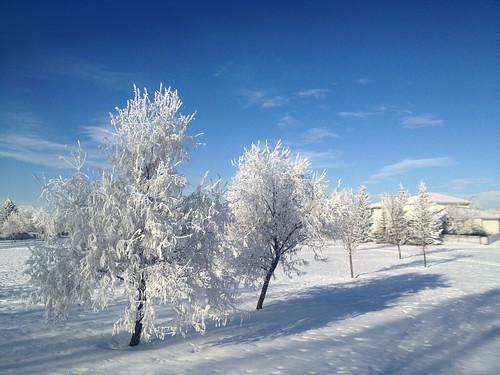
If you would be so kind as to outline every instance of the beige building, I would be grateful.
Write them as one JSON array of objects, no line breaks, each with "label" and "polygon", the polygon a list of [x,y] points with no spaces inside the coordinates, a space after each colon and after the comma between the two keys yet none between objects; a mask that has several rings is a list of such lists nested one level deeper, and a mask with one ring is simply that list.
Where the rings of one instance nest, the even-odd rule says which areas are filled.
[{"label": "beige building", "polygon": [[489,235],[500,233],[500,215],[484,212],[480,212],[480,217],[477,219],[480,223],[485,232]]}]

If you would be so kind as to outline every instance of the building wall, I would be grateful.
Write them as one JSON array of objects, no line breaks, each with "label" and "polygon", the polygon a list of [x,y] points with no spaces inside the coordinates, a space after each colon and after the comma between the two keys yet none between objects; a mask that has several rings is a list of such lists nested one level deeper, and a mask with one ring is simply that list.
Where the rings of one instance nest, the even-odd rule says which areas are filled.
[{"label": "building wall", "polygon": [[498,219],[482,219],[482,226],[485,231],[488,235],[492,235],[498,233],[500,233],[500,220]]}]

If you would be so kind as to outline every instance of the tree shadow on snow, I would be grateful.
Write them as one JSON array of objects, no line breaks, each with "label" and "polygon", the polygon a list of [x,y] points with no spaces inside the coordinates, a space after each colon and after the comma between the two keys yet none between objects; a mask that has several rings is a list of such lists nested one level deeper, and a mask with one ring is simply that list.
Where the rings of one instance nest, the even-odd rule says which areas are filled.
[{"label": "tree shadow on snow", "polygon": [[[430,246],[426,247],[426,255],[451,253],[456,252],[456,249],[447,247],[440,247],[443,245],[434,246]],[[414,253],[410,255],[406,256],[409,258],[422,256],[422,252],[421,247],[415,246],[414,249]]]},{"label": "tree shadow on snow", "polygon": [[[380,373],[388,374],[403,373],[427,374],[444,373],[500,373],[500,362],[498,358],[498,344],[500,344],[500,329],[498,322],[500,303],[500,289],[492,289],[484,292],[455,298],[448,300],[446,304],[441,304],[410,319],[403,318],[393,324],[407,335],[394,334],[388,327],[379,327],[366,334],[384,337],[393,344],[394,352],[393,357],[398,357],[397,361],[387,359],[385,368],[380,367]],[[408,347],[412,342],[409,338],[413,339],[413,347]],[[378,357],[383,358],[382,353]]]},{"label": "tree shadow on snow", "polygon": [[283,301],[271,302],[261,310],[250,313],[250,317],[245,319],[242,324],[232,323],[221,329],[226,330],[228,336],[212,344],[220,345],[248,343],[270,338],[272,339],[284,336],[299,334],[312,329],[318,329],[340,320],[387,308],[395,304],[397,300],[405,296],[418,293],[423,290],[448,287],[441,275],[429,274],[408,273],[401,275],[357,280],[352,282],[323,287],[310,288],[291,298]]},{"label": "tree shadow on snow", "polygon": [[[422,254],[418,255],[412,255],[411,257],[420,258],[409,262],[403,262],[390,266],[382,268],[376,271],[370,272],[360,273],[358,276],[390,271],[408,268],[419,267],[423,268],[424,262],[423,255]],[[471,255],[458,255],[453,257],[447,258],[435,258],[429,257],[429,253],[427,253],[427,267],[430,268],[437,265],[456,261],[460,259],[473,257]]]},{"label": "tree shadow on snow", "polygon": [[[300,348],[290,346],[291,354],[295,351],[316,353],[314,360],[318,360],[318,353],[325,360],[308,364],[308,368],[318,373],[393,374],[500,374],[500,362],[498,352],[500,341],[500,328],[498,324],[500,308],[500,289],[494,288],[480,293],[454,297],[435,305],[415,304],[412,312],[363,328],[362,332],[351,332],[336,341],[334,331],[327,332],[325,336],[300,342]],[[400,277],[375,280],[371,285],[359,285],[354,287],[352,298],[345,299],[344,291],[333,288],[319,288],[308,298],[299,298],[289,301],[270,304],[267,311],[258,317],[248,333],[233,336],[212,344],[243,344],[317,328],[338,320],[387,307],[406,294],[418,293],[421,289],[447,287],[440,276],[407,274]],[[252,351],[249,355],[238,359],[237,365],[239,369],[252,368],[259,359],[264,366],[284,358],[280,346],[266,345],[265,356],[260,355],[258,359]],[[227,357],[224,362],[218,364],[219,368],[229,368],[234,370],[234,358]],[[295,307],[287,311],[295,303],[311,303],[300,310]],[[193,368],[193,373],[202,373],[206,362],[202,362],[198,368]],[[306,373],[301,367],[288,373]],[[334,297],[339,299],[334,302],[327,308],[326,303]],[[360,296],[358,304],[351,302]],[[393,283],[404,283],[398,288]],[[385,286],[391,289],[384,293]],[[357,340],[361,335],[364,341]]]},{"label": "tree shadow on snow", "polygon": [[[38,304],[24,311],[17,309],[10,311],[3,311],[0,315],[5,327],[0,333],[0,352],[4,355],[0,364],[0,374],[7,374],[33,373],[35,374],[76,373],[80,371],[75,369],[90,367],[89,357],[94,362],[102,361],[110,356],[109,351],[95,349],[102,342],[108,342],[111,335],[112,323],[108,314],[85,313],[83,308],[75,307],[73,316],[70,320],[52,325],[44,325],[44,308]],[[117,352],[112,355],[117,358],[121,353]]]}]

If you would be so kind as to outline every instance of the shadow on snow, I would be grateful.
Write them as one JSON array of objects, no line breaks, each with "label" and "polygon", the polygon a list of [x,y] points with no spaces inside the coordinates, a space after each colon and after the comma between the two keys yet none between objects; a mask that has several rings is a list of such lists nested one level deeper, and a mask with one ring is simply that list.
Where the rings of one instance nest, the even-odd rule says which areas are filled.
[{"label": "shadow on snow", "polygon": [[[416,257],[420,259],[409,262],[396,264],[391,266],[385,267],[373,272],[368,272],[362,273],[356,276],[366,275],[375,273],[391,271],[403,269],[408,268],[419,267],[423,268],[424,264],[423,255],[413,255],[410,257]],[[448,258],[431,258],[430,260],[427,254],[427,268],[431,268],[440,264],[442,264],[456,261],[461,259],[470,258],[473,256],[469,255],[458,255]]]},{"label": "shadow on snow", "polygon": [[232,335],[213,344],[223,344],[246,343],[289,335],[299,334],[312,329],[317,329],[327,326],[333,322],[374,311],[379,311],[391,306],[400,298],[428,289],[448,287],[441,275],[429,274],[408,273],[403,275],[357,280],[352,282],[323,287],[310,288],[287,300],[269,303],[263,310],[255,311],[239,326],[231,324],[221,329],[235,333],[239,331],[244,333]]},{"label": "shadow on snow", "polygon": [[[500,330],[498,323],[500,304],[500,289],[491,289],[485,292],[449,299],[447,303],[430,306],[377,325],[344,335],[327,334],[323,337],[301,342],[298,350],[303,353],[319,353],[326,361],[312,362],[307,367],[321,374],[341,373],[386,374],[425,374],[444,373],[448,374],[499,373],[498,349],[500,344]],[[362,285],[355,287],[362,296],[370,297],[354,303],[345,300],[344,290],[334,291],[326,287],[312,293],[311,298],[298,298],[292,301],[281,302],[270,305],[265,313],[270,320],[251,333],[236,335],[211,344],[235,344],[275,338],[285,335],[299,334],[308,329],[314,329],[341,319],[390,306],[399,297],[428,288],[446,287],[441,278],[434,275],[427,276],[408,274],[398,278],[389,278],[365,287],[365,291],[376,293],[372,296],[361,292]],[[267,360],[264,365],[269,367],[284,357],[279,345],[265,346],[260,352],[238,359],[238,368],[250,368],[259,360]],[[301,315],[285,310],[293,303],[311,303],[300,310]],[[218,364],[218,368],[234,368],[234,359],[229,357]],[[335,305],[327,309],[325,305],[330,299],[329,295],[339,298]],[[304,367],[289,367],[290,373],[304,373]],[[405,286],[399,287],[389,284],[390,280],[394,282],[402,282]],[[202,371],[204,364],[200,363],[194,372]],[[308,362],[308,356],[303,356],[300,363]],[[295,348],[290,346],[288,354],[293,355]],[[390,287],[388,293],[381,293],[384,287]],[[347,303],[345,307],[339,306],[342,302]],[[260,317],[259,322],[266,322]],[[284,314],[277,317],[276,313]]]}]

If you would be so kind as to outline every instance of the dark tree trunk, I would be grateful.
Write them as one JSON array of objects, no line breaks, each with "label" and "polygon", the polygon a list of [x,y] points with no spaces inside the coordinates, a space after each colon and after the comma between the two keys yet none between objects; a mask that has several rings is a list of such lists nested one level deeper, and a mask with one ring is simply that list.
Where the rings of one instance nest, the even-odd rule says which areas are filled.
[{"label": "dark tree trunk", "polygon": [[143,326],[142,322],[144,315],[143,309],[146,300],[145,296],[146,284],[145,280],[142,278],[140,282],[140,285],[138,289],[138,302],[139,302],[134,330],[129,344],[130,348],[139,345],[142,333]]},{"label": "dark tree trunk", "polygon": [[349,252],[349,256],[350,268],[351,278],[354,278],[353,266],[352,251]]},{"label": "dark tree trunk", "polygon": [[279,257],[276,257],[273,261],[271,265],[271,267],[266,274],[264,282],[256,308],[258,310],[262,309],[264,301],[266,295],[270,280],[277,266],[279,261]]},{"label": "dark tree trunk", "polygon": [[139,345],[142,332],[142,316],[140,319],[136,320],[135,325],[134,331],[131,338],[129,345],[130,347],[134,347]]},{"label": "dark tree trunk", "polygon": [[399,259],[402,259],[401,251],[399,242],[397,245],[398,247]]},{"label": "dark tree trunk", "polygon": [[422,247],[424,259],[424,267],[427,267],[426,255],[425,246]]}]

